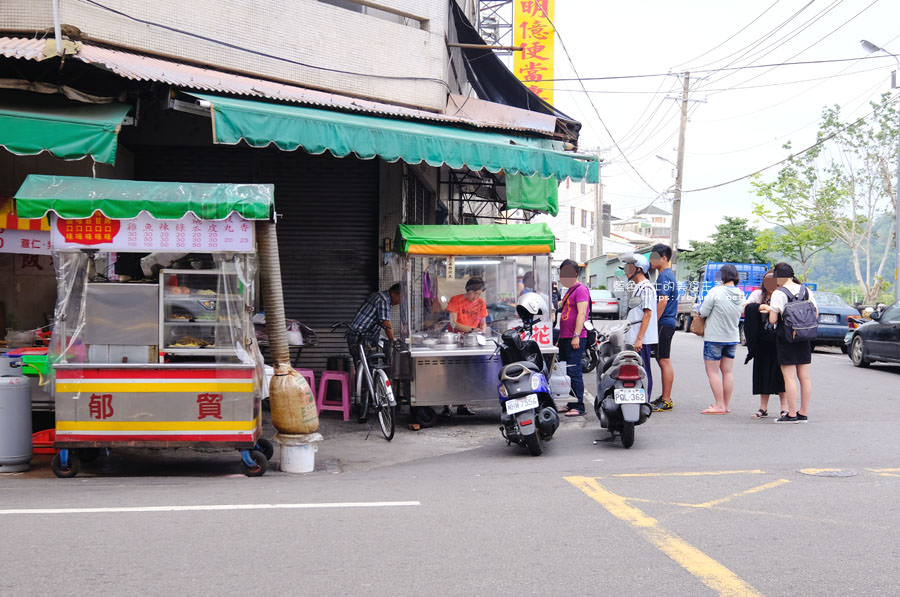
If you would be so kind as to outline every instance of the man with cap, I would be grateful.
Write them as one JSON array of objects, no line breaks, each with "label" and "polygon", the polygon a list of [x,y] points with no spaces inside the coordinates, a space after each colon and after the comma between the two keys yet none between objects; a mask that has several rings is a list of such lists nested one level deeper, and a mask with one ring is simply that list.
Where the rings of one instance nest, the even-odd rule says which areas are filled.
[{"label": "man with cap", "polygon": [[657,291],[649,279],[650,265],[646,257],[641,255],[627,254],[620,259],[624,262],[623,268],[627,279],[630,292],[629,309],[626,319],[630,326],[627,331],[625,341],[633,346],[635,351],[641,355],[647,377],[647,394],[651,396],[652,388],[651,354],[654,347],[658,342],[657,311]]}]

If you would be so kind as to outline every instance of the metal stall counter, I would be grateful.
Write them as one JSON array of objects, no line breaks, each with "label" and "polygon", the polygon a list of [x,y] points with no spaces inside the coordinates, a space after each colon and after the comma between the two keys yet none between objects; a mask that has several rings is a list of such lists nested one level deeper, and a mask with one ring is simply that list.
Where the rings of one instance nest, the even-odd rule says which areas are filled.
[{"label": "metal stall counter", "polygon": [[255,221],[269,219],[273,203],[272,185],[165,183],[30,175],[16,195],[18,210],[37,218],[50,213],[57,288],[54,327],[49,353],[56,411],[56,454],[50,466],[59,478],[77,475],[81,456],[96,456],[102,448],[159,448],[196,447],[240,450],[243,473],[254,477],[265,473],[273,446],[261,437],[262,361],[250,317],[256,305]]},{"label": "metal stall counter", "polygon": [[405,342],[409,344],[408,367],[395,368],[407,372],[408,380],[395,380],[395,387],[407,387],[401,399],[415,409],[418,421],[425,426],[435,423],[436,406],[485,403],[496,404],[500,361],[494,341],[504,332],[522,324],[516,312],[516,300],[525,292],[535,292],[544,299],[547,318],[535,327],[534,336],[545,354],[558,354],[552,338],[551,285],[550,256],[556,244],[552,230],[545,224],[514,224],[510,225],[403,225],[399,227],[395,246],[400,254],[397,264],[405,280],[405,293],[400,306]]}]

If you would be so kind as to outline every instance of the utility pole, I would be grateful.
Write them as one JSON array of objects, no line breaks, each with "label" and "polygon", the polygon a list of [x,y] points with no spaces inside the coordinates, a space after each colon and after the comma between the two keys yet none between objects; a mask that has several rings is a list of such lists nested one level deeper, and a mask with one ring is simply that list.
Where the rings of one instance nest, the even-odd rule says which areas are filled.
[{"label": "utility pole", "polygon": [[[603,223],[602,221],[603,215],[602,177],[600,173],[602,170],[598,168],[598,179],[595,190],[595,208],[596,212],[595,223],[595,257],[599,257],[603,255]],[[602,162],[599,153],[597,155],[598,163]]]},{"label": "utility pole", "polygon": [[690,73],[686,70],[683,74],[683,88],[679,137],[676,165],[676,176],[673,200],[671,239],[672,251],[673,251],[671,266],[675,269],[678,257],[679,230],[684,158],[685,144],[685,136],[687,120],[689,85]]}]

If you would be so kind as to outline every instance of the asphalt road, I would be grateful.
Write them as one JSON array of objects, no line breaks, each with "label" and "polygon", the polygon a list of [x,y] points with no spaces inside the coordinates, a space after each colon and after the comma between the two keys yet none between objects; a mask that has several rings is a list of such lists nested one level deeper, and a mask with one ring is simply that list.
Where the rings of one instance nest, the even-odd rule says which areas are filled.
[{"label": "asphalt road", "polygon": [[712,401],[701,362],[701,339],[679,332],[674,339],[675,411],[655,414],[639,429],[632,450],[607,440],[594,415],[566,422],[538,459],[501,440],[492,411],[416,433],[401,430],[390,444],[351,423],[337,425],[349,431],[326,434],[315,474],[291,475],[276,471],[252,480],[235,473],[234,456],[207,459],[201,471],[188,459],[171,456],[163,466],[113,458],[106,467],[66,481],[38,473],[0,477],[0,543],[4,564],[0,580],[1,595],[243,594],[350,595],[620,594],[625,595],[900,595],[900,460],[897,456],[900,409],[895,409],[900,365],[856,369],[836,350],[815,353],[813,363],[815,394],[807,425],[779,425],[750,417],[758,402],[750,393],[750,366],[743,366],[744,349],[739,349],[732,414],[706,417],[698,412]]}]

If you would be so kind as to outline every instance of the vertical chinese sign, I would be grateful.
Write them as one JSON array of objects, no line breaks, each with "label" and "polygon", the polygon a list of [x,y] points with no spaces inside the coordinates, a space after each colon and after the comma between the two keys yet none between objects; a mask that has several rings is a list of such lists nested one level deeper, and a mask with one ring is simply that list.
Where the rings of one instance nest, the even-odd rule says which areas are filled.
[{"label": "vertical chinese sign", "polygon": [[552,24],[555,0],[514,0],[514,45],[523,47],[523,50],[515,53],[513,67],[514,73],[530,90],[549,103],[553,104],[554,50],[554,30]]}]

